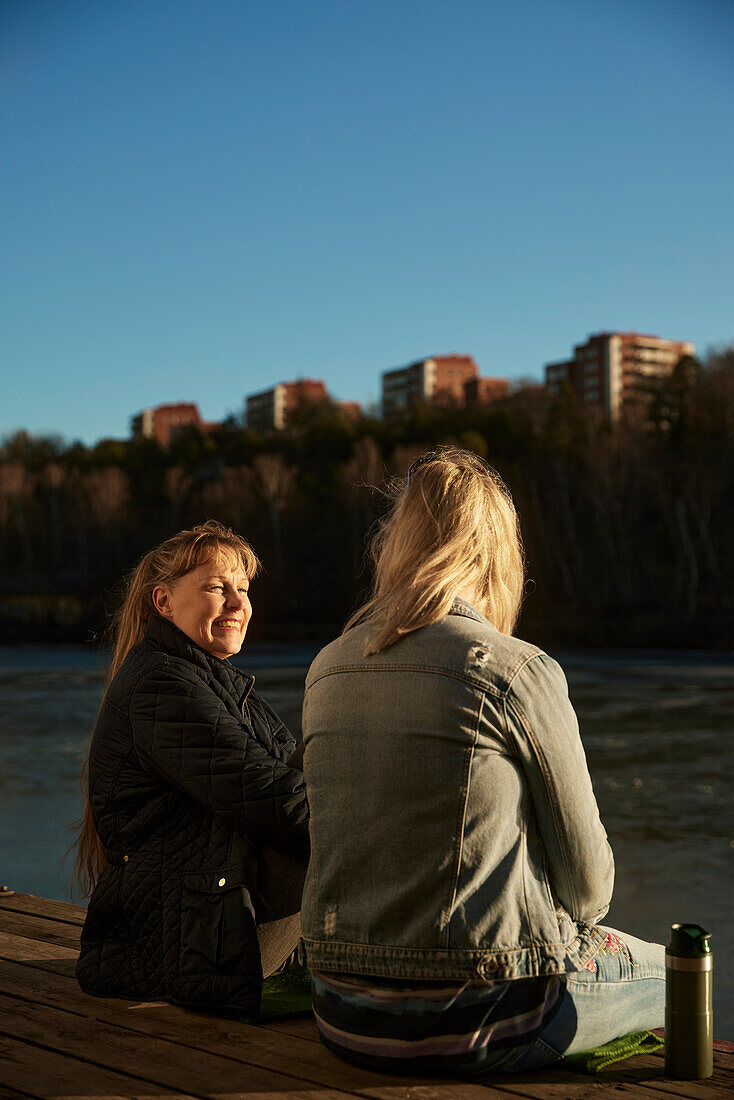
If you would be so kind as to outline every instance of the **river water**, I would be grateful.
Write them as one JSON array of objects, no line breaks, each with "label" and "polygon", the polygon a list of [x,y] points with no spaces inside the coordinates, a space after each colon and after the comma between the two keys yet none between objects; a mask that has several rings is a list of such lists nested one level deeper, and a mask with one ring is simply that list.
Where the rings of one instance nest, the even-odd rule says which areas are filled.
[{"label": "river water", "polygon": [[[734,1039],[734,925],[732,875],[734,860],[734,662],[731,655],[721,653],[554,651],[566,671],[603,820],[616,855],[617,877],[614,899],[605,923],[647,939],[665,942],[671,921],[696,921],[714,933],[716,1036]],[[72,838],[69,825],[80,813],[79,770],[102,692],[104,656],[84,647],[0,646],[0,885],[51,898],[68,899],[71,860],[62,861]],[[255,674],[258,687],[293,730],[299,731],[303,676],[316,650],[303,647],[270,647],[248,650],[236,660]]]}]

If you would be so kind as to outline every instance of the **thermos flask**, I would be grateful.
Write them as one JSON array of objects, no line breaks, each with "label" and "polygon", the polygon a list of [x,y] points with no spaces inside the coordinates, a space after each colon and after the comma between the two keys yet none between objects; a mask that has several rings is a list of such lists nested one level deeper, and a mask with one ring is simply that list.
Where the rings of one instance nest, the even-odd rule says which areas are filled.
[{"label": "thermos flask", "polygon": [[704,1079],[713,1074],[712,983],[713,957],[710,944],[711,934],[697,924],[673,924],[666,952],[665,1064],[667,1076],[680,1079]]}]

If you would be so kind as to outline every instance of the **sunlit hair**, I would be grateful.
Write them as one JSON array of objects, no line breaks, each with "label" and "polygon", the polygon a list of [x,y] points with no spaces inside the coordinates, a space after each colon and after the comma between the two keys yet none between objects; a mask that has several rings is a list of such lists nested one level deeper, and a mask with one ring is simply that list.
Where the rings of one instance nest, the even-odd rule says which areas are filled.
[{"label": "sunlit hair", "polygon": [[[147,622],[157,613],[153,601],[153,591],[159,584],[173,585],[185,575],[202,565],[219,561],[236,562],[249,581],[254,577],[259,567],[259,560],[246,540],[227,527],[214,520],[208,520],[202,524],[178,533],[145,554],[131,571],[124,582],[122,603],[112,619],[109,635],[113,648],[113,654],[107,677],[108,686],[133,647],[144,639]],[[85,800],[85,811],[79,826],[73,880],[87,896],[106,864],[105,850],[98,836],[92,814],[88,788],[88,757],[82,771],[82,784]]]},{"label": "sunlit hair", "polygon": [[447,615],[457,592],[465,593],[470,601],[501,633],[512,634],[521,606],[524,580],[524,557],[518,519],[509,491],[497,473],[471,452],[447,447],[427,455],[409,479],[394,480],[389,490],[394,504],[380,523],[368,549],[375,568],[371,597],[347,622],[344,631],[369,617],[375,624],[363,654],[378,653],[404,636]]}]

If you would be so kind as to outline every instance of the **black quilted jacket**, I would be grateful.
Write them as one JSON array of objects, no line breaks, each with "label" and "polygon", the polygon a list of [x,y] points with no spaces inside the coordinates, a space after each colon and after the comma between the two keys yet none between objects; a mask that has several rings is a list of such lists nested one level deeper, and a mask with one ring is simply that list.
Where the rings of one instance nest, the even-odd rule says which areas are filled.
[{"label": "black quilted jacket", "polygon": [[258,852],[263,846],[308,856],[308,810],[303,774],[285,764],[296,743],[267,703],[252,689],[254,679],[202,650],[169,622],[157,616],[149,622],[146,639],[132,650],[108,689],[97,719],[91,746],[89,776],[91,805],[98,833],[107,850],[108,862],[92,893],[82,935],[77,977],[82,988],[91,994],[235,1008],[254,1014],[259,1009],[262,978],[256,926]]}]

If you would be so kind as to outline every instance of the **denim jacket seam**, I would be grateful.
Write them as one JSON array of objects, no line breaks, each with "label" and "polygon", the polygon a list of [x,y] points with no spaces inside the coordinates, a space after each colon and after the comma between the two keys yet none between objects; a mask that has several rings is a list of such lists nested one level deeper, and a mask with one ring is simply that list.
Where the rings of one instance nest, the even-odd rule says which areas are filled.
[{"label": "denim jacket seam", "polygon": [[[448,948],[437,946],[409,947],[384,944],[374,944],[349,940],[325,940],[302,935],[300,942],[307,957],[309,952],[324,955],[322,959],[311,964],[315,968],[326,965],[326,959],[332,964],[331,968],[346,969],[372,958],[382,958],[383,962],[423,963],[427,965],[436,962],[446,965],[473,965],[492,959],[502,967],[521,969],[524,973],[516,976],[529,976],[542,973],[568,973],[568,962],[573,961],[579,970],[598,952],[605,939],[597,927],[581,923],[577,928],[576,940],[568,942],[560,940],[534,941],[522,946]],[[558,969],[550,971],[542,965],[549,962],[558,963]],[[579,938],[586,941],[584,945],[578,942]],[[569,954],[574,944],[573,955]]]},{"label": "denim jacket seam", "polygon": [[305,691],[307,691],[322,679],[337,674],[348,672],[363,673],[367,671],[379,673],[386,672],[420,672],[438,675],[444,675],[468,684],[477,689],[495,696],[498,700],[502,699],[507,692],[476,677],[469,676],[465,671],[447,666],[439,666],[404,663],[367,668],[362,664],[356,663],[347,665],[332,666],[316,675],[311,679],[307,679]]},{"label": "denim jacket seam", "polygon": [[504,701],[505,719],[509,727],[509,723],[507,719],[507,709],[509,705],[517,712],[517,716],[528,740],[533,749],[541,771],[553,817],[554,826],[562,858],[574,912],[578,912],[579,908],[573,877],[570,872],[568,855],[561,830],[559,826],[557,798],[549,780],[550,774],[546,760],[532,731],[517,696],[513,695],[512,701],[506,696]]},{"label": "denim jacket seam", "polygon": [[[544,845],[542,848],[542,859],[543,879],[547,894],[547,903],[551,912],[552,912],[558,926],[558,917],[555,909],[555,905],[550,887],[550,876],[547,852]],[[560,925],[559,932],[560,934]]]},{"label": "denim jacket seam", "polygon": [[[521,867],[521,875],[526,924],[531,937],[531,943],[536,943],[532,938],[532,922],[530,918],[530,912],[527,894],[526,873],[526,868],[528,861],[527,826],[525,818],[523,818],[521,823],[523,847],[524,851]],[[513,741],[510,732],[507,711],[507,694],[506,692],[503,701],[502,715],[504,719],[505,731],[508,747]],[[517,744],[514,751],[518,754]],[[510,680],[511,685],[514,675]],[[528,662],[523,662],[523,666]]]},{"label": "denim jacket seam", "polygon": [[532,923],[530,919],[529,907],[527,894],[526,871],[528,860],[527,830],[524,818],[521,823],[521,830],[523,849],[523,857],[521,863],[521,876],[526,924],[531,937],[531,943],[535,943],[532,939]]},{"label": "denim jacket seam", "polygon": [[505,699],[512,688],[514,681],[527,664],[538,657],[545,656],[541,651],[537,650],[529,654],[525,654],[517,663],[508,675],[508,681],[504,693]]},{"label": "denim jacket seam", "polygon": [[448,907],[448,917],[446,921],[446,946],[449,947],[451,921],[454,914],[454,907],[463,865],[463,848],[467,813],[471,789],[471,771],[478,738],[478,732],[484,705],[484,696],[482,696],[477,715],[472,743],[469,751],[463,797],[458,824],[458,846],[453,887]]},{"label": "denim jacket seam", "polygon": [[534,952],[539,948],[567,950],[568,944],[561,940],[553,941],[532,940],[528,944],[515,946],[504,945],[489,947],[472,946],[447,948],[440,946],[407,947],[399,945],[368,943],[352,940],[341,940],[319,939],[309,936],[302,935],[301,938],[306,945],[325,947],[332,951],[343,948],[353,948],[366,951],[370,953],[381,952],[392,954],[401,954],[409,956],[422,954],[467,955],[484,957],[499,955],[520,955]]}]

